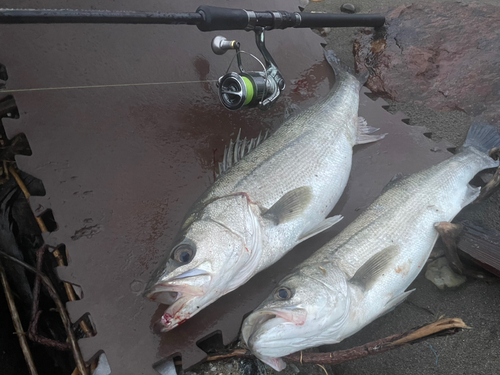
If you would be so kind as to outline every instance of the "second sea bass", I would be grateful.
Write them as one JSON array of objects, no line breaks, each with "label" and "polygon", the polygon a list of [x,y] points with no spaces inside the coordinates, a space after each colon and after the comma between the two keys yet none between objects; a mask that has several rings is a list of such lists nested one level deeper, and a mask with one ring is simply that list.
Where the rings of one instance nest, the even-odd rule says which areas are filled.
[{"label": "second sea bass", "polygon": [[471,128],[461,152],[435,166],[406,178],[391,182],[384,193],[363,213],[337,236],[312,255],[281,281],[279,287],[243,322],[242,335],[244,340],[255,355],[279,371],[285,367],[282,356],[311,347],[340,342],[401,303],[413,291],[405,291],[423,268],[439,235],[434,224],[451,221],[460,210],[478,197],[480,189],[469,186],[469,181],[481,170],[496,167],[500,164],[488,156],[489,149],[500,146],[500,136],[494,127],[483,125],[476,125]]},{"label": "second sea bass", "polygon": [[[252,276],[273,264],[297,244],[330,227],[342,218],[338,217],[326,218],[339,199],[346,185],[351,168],[352,148],[355,144],[373,142],[384,136],[367,135],[379,129],[368,127],[363,119],[358,117],[359,91],[367,76],[359,78],[343,69],[332,52],[326,52],[325,56],[334,69],[336,78],[334,87],[325,99],[286,122],[271,136],[227,171],[196,201],[187,214],[167,258],[154,273],[145,291],[145,296],[154,301],[170,305],[156,325],[155,330],[165,332],[182,323],[222,296],[247,282]],[[225,164],[240,157],[246,147],[237,142],[240,150],[232,149]]]}]

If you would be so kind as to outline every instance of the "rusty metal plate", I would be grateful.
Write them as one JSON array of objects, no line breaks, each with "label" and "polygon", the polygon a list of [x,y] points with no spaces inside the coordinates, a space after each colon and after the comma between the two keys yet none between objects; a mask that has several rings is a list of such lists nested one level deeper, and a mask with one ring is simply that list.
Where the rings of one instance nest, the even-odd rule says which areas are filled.
[{"label": "rusty metal plate", "polygon": [[[245,136],[254,137],[262,130],[275,129],[284,121],[285,114],[296,107],[305,108],[327,92],[332,82],[332,72],[323,60],[319,37],[307,30],[294,29],[268,32],[268,47],[288,81],[288,87],[278,105],[270,111],[229,112],[219,104],[213,82],[199,82],[214,79],[224,73],[232,55],[216,56],[211,52],[210,41],[217,33],[201,33],[196,27],[180,26],[56,25],[10,25],[0,27],[0,60],[9,71],[8,89],[19,89],[151,82],[164,84],[65,90],[22,91],[14,93],[21,119],[4,121],[8,137],[24,131],[34,154],[29,157],[17,156],[19,168],[43,180],[47,196],[31,199],[36,213],[51,208],[59,228],[44,238],[50,245],[65,244],[71,259],[70,266],[59,271],[62,279],[83,286],[84,299],[66,305],[74,322],[88,311],[97,329],[97,336],[79,341],[86,360],[103,349],[115,374],[154,374],[153,363],[181,354],[185,369],[204,359],[205,354],[195,343],[219,330],[226,344],[236,338],[243,316],[259,304],[275,286],[281,277],[342,229],[373,201],[390,178],[397,172],[413,173],[447,158],[446,144],[437,144],[424,136],[425,129],[405,125],[402,114],[391,115],[383,109],[386,102],[361,95],[360,112],[370,124],[390,134],[381,142],[356,148],[350,182],[333,213],[341,213],[346,218],[331,230],[297,247],[280,261],[171,332],[156,337],[149,326],[164,308],[143,299],[141,293],[149,275],[166,252],[186,210],[213,181],[215,160],[220,159],[224,147],[240,128]],[[200,4],[189,1],[176,4],[124,1],[119,4],[79,0],[71,6],[81,8],[108,8],[124,10],[193,11]],[[242,2],[210,1],[210,5],[267,9],[296,10],[287,0]],[[243,49],[255,52],[253,35],[245,32],[224,32],[224,36],[242,41]],[[3,5],[7,7],[34,7],[33,3],[22,0]],[[43,7],[60,8],[66,5],[53,0],[44,2]]]}]

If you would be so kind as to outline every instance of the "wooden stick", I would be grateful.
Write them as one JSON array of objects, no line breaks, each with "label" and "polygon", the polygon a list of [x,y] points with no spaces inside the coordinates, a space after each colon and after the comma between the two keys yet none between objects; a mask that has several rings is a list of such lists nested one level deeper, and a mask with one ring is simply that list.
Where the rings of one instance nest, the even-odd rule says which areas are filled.
[{"label": "wooden stick", "polygon": [[[309,363],[321,365],[335,365],[340,363],[365,357],[371,355],[381,353],[414,343],[423,338],[439,333],[445,335],[454,334],[460,329],[465,329],[469,328],[460,318],[445,318],[424,326],[411,329],[403,333],[389,336],[382,339],[371,342],[364,345],[345,350],[338,351],[327,353],[306,353],[300,352],[291,354],[282,358],[284,360],[290,362],[305,363]],[[255,358],[250,352],[244,349],[237,349],[229,353],[224,353],[208,356],[206,361],[214,361],[233,357],[246,358]]]},{"label": "wooden stick", "polygon": [[457,318],[446,318],[438,320],[437,322],[425,326],[413,332],[402,338],[391,343],[392,346],[399,346],[420,339],[424,337],[430,336],[439,332],[455,329],[470,329],[461,319]]},{"label": "wooden stick", "polygon": [[[31,196],[26,186],[18,174],[12,164],[9,168],[10,172],[16,181],[19,187],[23,193],[28,202],[30,197]],[[76,295],[73,288],[71,284],[67,282],[63,282],[64,287],[69,300],[70,301],[76,301]],[[88,326],[84,320],[80,321],[80,326],[82,330],[87,337],[92,337],[92,330]],[[51,253],[56,259],[58,266],[65,266],[62,256],[57,248]],[[42,232],[48,232],[46,226],[41,217],[34,215],[35,218],[39,227]]]},{"label": "wooden stick", "polygon": [[67,336],[70,343],[74,358],[78,369],[81,375],[86,375],[87,372],[83,358],[75,337],[68,314],[58,295],[49,278],[44,274],[33,267],[2,251],[0,251],[0,256],[8,260],[20,265],[39,276],[42,282],[46,287],[50,295],[55,303],[66,331]]},{"label": "wooden stick", "polygon": [[25,335],[21,322],[12,294],[4,269],[0,261],[0,276],[2,284],[7,301],[8,305],[19,342],[29,370],[31,375],[38,375],[27,341]]},{"label": "wooden stick", "polygon": [[[8,169],[18,184],[20,188],[25,196],[28,201],[30,197],[31,196],[27,188],[22,180],[12,165]],[[47,228],[46,228],[45,224],[41,218],[35,215],[34,215],[37,222],[42,232],[47,232]]]},{"label": "wooden stick", "polygon": [[224,354],[220,354],[211,356],[208,356],[206,360],[209,361],[214,361],[229,358],[237,356],[244,356],[248,355],[248,351],[245,349],[237,349],[232,352]]},{"label": "wooden stick", "polygon": [[[70,283],[66,282],[63,282],[64,287],[69,300],[69,301],[73,301],[77,300],[73,287]],[[56,248],[52,253],[53,255],[56,259],[58,266],[62,266],[63,267],[65,266],[63,258],[58,248]],[[84,320],[81,320],[79,324],[82,329],[82,330],[87,337],[92,337],[92,331]]]},{"label": "wooden stick", "polygon": [[[394,335],[350,349],[328,353],[304,353],[302,357],[302,362],[327,365],[333,365],[348,361],[365,357],[369,355],[377,354],[392,350],[412,343],[425,337],[441,332],[447,334],[453,334],[458,329],[468,328],[462,320],[457,318],[451,319],[441,319],[436,322],[420,328],[415,328],[401,334]],[[300,362],[300,353],[295,353],[282,358],[286,361]]]},{"label": "wooden stick", "polygon": [[[18,174],[13,166],[11,165],[7,172],[10,171],[15,180],[22,191],[27,201],[29,202],[30,194],[26,186]],[[62,281],[69,301],[76,301],[76,296],[73,287],[70,283]],[[65,266],[64,261],[60,252],[56,247],[52,253],[56,260],[58,266]],[[92,331],[84,320],[81,320],[79,324],[82,330],[87,337],[92,337]],[[42,233],[48,232],[46,226],[41,217],[37,216],[33,213],[39,227]],[[77,366],[72,373],[77,374],[83,374],[79,368],[81,369],[82,367],[75,355],[75,361],[77,362]],[[78,344],[75,342],[76,346]],[[68,339],[69,342],[69,336]],[[79,347],[78,350],[79,353]]]}]

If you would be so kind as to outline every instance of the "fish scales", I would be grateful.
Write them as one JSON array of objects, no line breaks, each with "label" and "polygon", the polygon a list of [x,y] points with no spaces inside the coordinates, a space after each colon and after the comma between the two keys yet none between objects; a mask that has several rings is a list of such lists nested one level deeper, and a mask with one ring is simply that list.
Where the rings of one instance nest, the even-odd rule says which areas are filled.
[{"label": "fish scales", "polygon": [[[206,199],[228,194],[234,191],[241,191],[252,192],[256,200],[267,206],[274,204],[285,192],[304,185],[309,182],[310,173],[298,173],[312,170],[322,173],[334,173],[330,171],[325,172],[321,168],[331,162],[335,163],[346,160],[346,150],[350,151],[355,142],[356,127],[352,125],[357,121],[357,111],[359,103],[359,96],[358,92],[359,82],[352,76],[347,74],[338,78],[341,82],[339,90],[333,90],[322,104],[309,109],[290,120],[281,127],[264,143],[231,169],[229,173],[222,176],[208,193]],[[288,171],[295,171],[291,175]]]},{"label": "fish scales", "polygon": [[[354,273],[373,251],[372,245],[377,242],[377,247],[391,244],[393,240],[400,244],[409,241],[409,236],[437,238],[437,231],[427,223],[451,220],[462,207],[463,202],[469,189],[467,184],[485,164],[484,157],[471,153],[466,153],[447,160],[438,165],[409,177],[398,183],[375,201],[356,221],[347,228],[335,239],[327,253],[335,251],[333,257],[337,259],[341,258],[351,266],[345,268],[348,276],[352,277]],[[422,226],[430,236],[422,236]],[[370,242],[361,246],[361,242],[367,243],[366,237],[374,239]],[[321,253],[315,253],[313,257],[321,257]],[[395,240],[396,235],[400,240]],[[491,165],[490,160],[486,160]]]},{"label": "fish scales", "polygon": [[487,153],[489,147],[500,146],[500,136],[494,127],[479,124],[472,127],[465,144],[460,152],[449,159],[428,169],[390,183],[382,194],[352,223],[339,234],[297,267],[281,281],[278,287],[243,323],[242,334],[244,340],[258,357],[279,371],[286,365],[279,357],[313,346],[336,343],[353,334],[378,317],[391,310],[405,299],[410,292],[404,292],[424,266],[438,237],[435,223],[451,221],[462,208],[473,201],[479,194],[480,189],[470,186],[469,182],[479,171],[498,166],[498,162],[489,157]]},{"label": "fish scales", "polygon": [[[341,217],[326,218],[339,199],[346,185],[351,168],[352,148],[359,141],[358,136],[363,135],[362,143],[380,140],[384,135],[365,135],[372,132],[358,117],[360,79],[342,68],[334,56],[327,52],[325,56],[335,70],[336,81],[332,90],[322,101],[284,123],[278,130],[229,169],[224,166],[224,171],[215,182],[193,205],[186,215],[169,255],[157,268],[146,288],[145,297],[169,305],[162,317],[155,325],[154,330],[164,332],[174,328],[223,295],[242,285],[258,272],[270,266],[300,242],[328,228],[337,222]],[[238,141],[231,145],[226,158],[232,162],[241,152]]]}]

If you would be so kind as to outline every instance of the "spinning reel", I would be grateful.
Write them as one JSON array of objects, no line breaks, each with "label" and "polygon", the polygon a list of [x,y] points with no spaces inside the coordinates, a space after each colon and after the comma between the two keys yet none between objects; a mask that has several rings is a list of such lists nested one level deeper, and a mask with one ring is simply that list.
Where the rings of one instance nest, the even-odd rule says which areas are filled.
[{"label": "spinning reel", "polygon": [[240,43],[234,40],[230,41],[221,36],[216,36],[212,41],[212,49],[215,54],[222,55],[232,48],[236,53],[237,62],[240,73],[234,72],[227,73],[218,79],[217,85],[219,97],[224,107],[230,110],[237,110],[243,108],[248,108],[257,107],[262,110],[266,110],[272,107],[279,97],[282,91],[285,87],[285,81],[274,60],[265,46],[264,28],[260,27],[254,28],[256,44],[264,59],[264,65],[258,58],[251,54],[263,67],[264,71],[245,71],[242,64],[241,54],[245,52],[240,49]]}]

